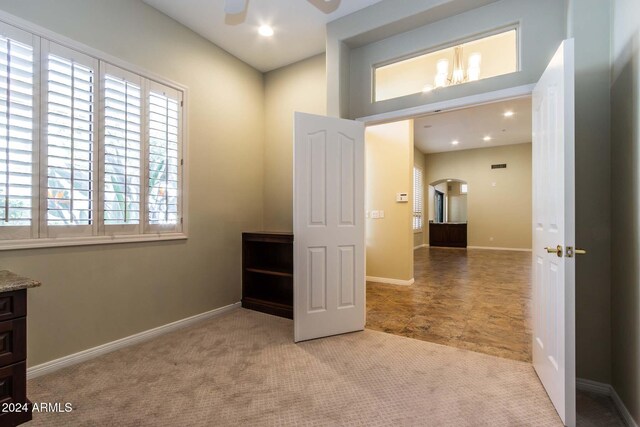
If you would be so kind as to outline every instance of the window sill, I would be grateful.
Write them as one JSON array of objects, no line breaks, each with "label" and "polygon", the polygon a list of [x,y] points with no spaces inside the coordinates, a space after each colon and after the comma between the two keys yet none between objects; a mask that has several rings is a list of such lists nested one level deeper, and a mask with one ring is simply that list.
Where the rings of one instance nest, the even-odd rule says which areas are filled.
[{"label": "window sill", "polygon": [[0,251],[41,248],[80,246],[110,244],[148,242],[178,240],[187,240],[187,235],[183,233],[165,233],[161,234],[157,233],[155,234],[132,235],[98,236],[62,238],[27,239],[0,241]]}]

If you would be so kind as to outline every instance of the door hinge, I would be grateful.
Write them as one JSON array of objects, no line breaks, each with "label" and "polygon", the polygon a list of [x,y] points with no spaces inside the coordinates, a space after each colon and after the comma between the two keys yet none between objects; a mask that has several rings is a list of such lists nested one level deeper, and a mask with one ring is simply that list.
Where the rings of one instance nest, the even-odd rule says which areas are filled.
[{"label": "door hinge", "polygon": [[184,105],[184,101],[181,101],[180,104],[181,107],[185,106]]},{"label": "door hinge", "polygon": [[184,164],[184,159],[181,159],[180,163],[182,167]]},{"label": "door hinge", "polygon": [[180,224],[183,224],[183,217],[181,217],[180,220]]}]

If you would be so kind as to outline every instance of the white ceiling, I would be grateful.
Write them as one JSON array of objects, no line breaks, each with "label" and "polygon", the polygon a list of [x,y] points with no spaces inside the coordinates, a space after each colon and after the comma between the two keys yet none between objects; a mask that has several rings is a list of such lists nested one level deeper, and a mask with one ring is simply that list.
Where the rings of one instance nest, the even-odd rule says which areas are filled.
[{"label": "white ceiling", "polygon": [[[414,119],[414,144],[421,151],[425,153],[433,153],[526,143],[532,142],[532,114],[530,98],[520,98],[513,100],[505,101],[452,111],[438,113]],[[507,111],[513,111],[514,115],[508,118],[503,115]],[[484,136],[490,136],[492,141],[483,141]],[[459,141],[459,145],[452,145],[453,140]]]},{"label": "white ceiling", "polygon": [[[161,11],[260,71],[269,71],[301,60],[325,51],[326,23],[334,20],[376,3],[382,0],[341,0],[339,8],[331,13],[325,14],[306,0],[248,0],[247,12],[244,22],[235,25],[224,22],[232,20],[224,14],[224,0],[142,0],[147,4]],[[265,24],[273,27],[275,31],[274,37],[267,38],[259,36],[257,32],[258,27]]]}]

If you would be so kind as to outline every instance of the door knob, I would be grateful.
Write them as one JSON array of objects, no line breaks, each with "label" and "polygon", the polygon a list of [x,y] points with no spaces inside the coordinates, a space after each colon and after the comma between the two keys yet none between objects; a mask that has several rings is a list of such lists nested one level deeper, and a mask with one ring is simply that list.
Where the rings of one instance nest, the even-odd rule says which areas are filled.
[{"label": "door knob", "polygon": [[566,256],[570,258],[574,256],[575,253],[577,255],[580,254],[582,255],[587,253],[587,251],[583,249],[577,249],[579,248],[574,249],[573,247],[569,246],[567,248],[567,254]]},{"label": "door knob", "polygon": [[558,247],[547,247],[545,248],[548,253],[555,254],[559,257],[562,257],[563,255],[563,249],[561,245],[556,246]]}]

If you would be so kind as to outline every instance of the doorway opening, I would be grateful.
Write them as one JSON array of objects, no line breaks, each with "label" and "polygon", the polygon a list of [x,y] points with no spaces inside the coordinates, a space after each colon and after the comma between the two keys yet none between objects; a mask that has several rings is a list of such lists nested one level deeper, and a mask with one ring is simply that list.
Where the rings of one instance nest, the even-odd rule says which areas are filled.
[{"label": "doorway opening", "polygon": [[365,186],[367,274],[367,328],[521,361],[531,362],[531,328],[532,150],[531,97],[525,96],[517,98],[424,115],[368,127],[365,136],[366,179]]}]

